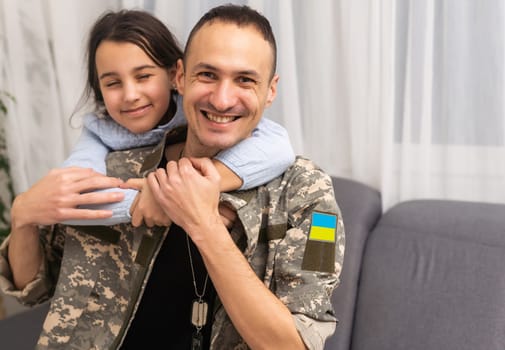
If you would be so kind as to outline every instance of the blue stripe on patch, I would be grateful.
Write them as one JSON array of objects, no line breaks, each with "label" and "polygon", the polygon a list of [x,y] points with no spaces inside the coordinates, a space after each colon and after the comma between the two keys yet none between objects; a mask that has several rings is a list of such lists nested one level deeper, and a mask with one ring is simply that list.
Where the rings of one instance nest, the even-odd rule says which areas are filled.
[{"label": "blue stripe on patch", "polygon": [[332,214],[327,214],[318,212],[314,212],[312,215],[312,226],[322,227],[335,229],[337,225],[337,219],[336,215]]}]

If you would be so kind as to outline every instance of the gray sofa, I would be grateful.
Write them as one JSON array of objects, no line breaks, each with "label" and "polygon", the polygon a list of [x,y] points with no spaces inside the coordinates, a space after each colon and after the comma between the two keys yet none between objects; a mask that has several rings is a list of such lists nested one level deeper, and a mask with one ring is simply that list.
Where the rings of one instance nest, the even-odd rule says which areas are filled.
[{"label": "gray sofa", "polygon": [[337,200],[341,206],[346,232],[347,246],[341,285],[332,297],[340,323],[333,337],[327,341],[325,350],[505,350],[505,204],[495,204],[442,200],[416,200],[400,203],[380,215],[380,193],[366,186],[348,180],[334,179],[334,186]]},{"label": "gray sofa", "polygon": [[[380,193],[365,185],[348,179],[333,178],[335,194],[341,208],[346,230],[346,254],[341,279],[341,284],[332,297],[336,312],[340,322],[335,333],[326,343],[325,350],[504,350],[505,344],[505,205],[439,200],[418,200],[401,203],[382,214]],[[15,350],[33,349],[47,309],[46,304],[0,321],[0,349]]]}]

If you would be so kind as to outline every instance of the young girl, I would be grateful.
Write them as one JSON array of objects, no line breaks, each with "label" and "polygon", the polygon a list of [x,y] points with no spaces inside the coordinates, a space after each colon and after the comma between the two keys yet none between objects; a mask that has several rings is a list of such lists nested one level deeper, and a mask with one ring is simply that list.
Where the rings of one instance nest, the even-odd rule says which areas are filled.
[{"label": "young girl", "polygon": [[[163,23],[146,12],[131,10],[125,10],[106,14],[97,20],[90,33],[87,50],[88,72],[85,99],[94,98],[96,113],[85,115],[83,132],[69,157],[62,166],[90,167],[101,173],[106,173],[105,158],[110,151],[129,149],[158,143],[167,130],[187,124],[182,109],[182,97],[178,95],[174,82],[176,62],[182,58],[182,52],[175,38]],[[269,181],[282,173],[294,160],[294,154],[286,130],[269,119],[263,118],[251,136],[230,149],[218,154],[214,162],[221,175],[221,191],[252,188]],[[88,208],[112,210],[112,216],[107,219],[63,221],[65,224],[82,225],[110,225],[132,221],[130,211],[136,197],[144,194],[135,190],[114,188],[105,191],[124,192],[124,200],[115,204],[82,206]],[[133,223],[138,226],[145,218],[137,217]],[[156,208],[150,207],[144,214]]]}]

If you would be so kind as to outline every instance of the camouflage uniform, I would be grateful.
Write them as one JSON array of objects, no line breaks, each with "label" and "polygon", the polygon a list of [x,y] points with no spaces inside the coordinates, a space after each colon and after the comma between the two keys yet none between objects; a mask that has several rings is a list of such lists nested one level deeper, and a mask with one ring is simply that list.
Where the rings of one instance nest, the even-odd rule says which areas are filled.
[{"label": "camouflage uniform", "polygon": [[[344,251],[344,229],[339,209],[335,201],[330,178],[309,160],[299,157],[284,174],[265,185],[252,190],[222,194],[220,199],[229,203],[237,210],[238,218],[230,233],[257,275],[265,284],[291,311],[297,328],[309,349],[322,349],[326,338],[334,332],[336,320],[330,301],[333,289],[338,285]],[[34,281],[20,292],[13,287],[7,258],[8,238],[0,248],[0,285],[6,294],[13,295],[26,305],[34,305],[52,297],[51,304],[38,344],[38,349],[116,349],[122,341],[138,305],[154,261],[168,229],[163,227],[143,227],[135,228],[128,224],[110,226],[70,226],[58,225],[40,228],[42,246],[45,253],[45,261]],[[180,130],[167,135],[159,146],[111,153],[108,159],[108,174],[125,178],[144,175],[158,165],[167,141],[180,141]],[[235,329],[220,302],[216,299],[210,349],[244,349],[248,348]],[[336,218],[333,241],[322,242],[310,239],[311,219],[314,212],[326,213]]]}]

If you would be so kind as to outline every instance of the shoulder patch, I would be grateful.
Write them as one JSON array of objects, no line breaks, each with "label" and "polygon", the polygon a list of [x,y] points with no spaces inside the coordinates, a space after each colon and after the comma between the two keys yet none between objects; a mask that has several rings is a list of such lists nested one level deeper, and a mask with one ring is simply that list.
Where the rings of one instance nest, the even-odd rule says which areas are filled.
[{"label": "shoulder patch", "polygon": [[336,235],[337,219],[337,215],[333,214],[318,212],[313,212],[309,236],[309,240],[321,241],[326,242],[335,242]]},{"label": "shoulder patch", "polygon": [[335,273],[335,261],[337,218],[336,214],[313,211],[310,229],[302,263],[302,269],[305,270],[326,272],[331,273]]}]

